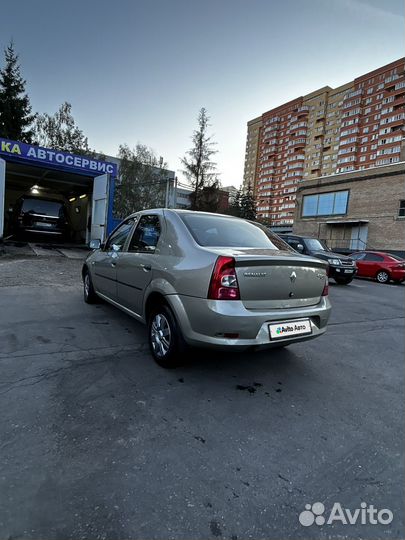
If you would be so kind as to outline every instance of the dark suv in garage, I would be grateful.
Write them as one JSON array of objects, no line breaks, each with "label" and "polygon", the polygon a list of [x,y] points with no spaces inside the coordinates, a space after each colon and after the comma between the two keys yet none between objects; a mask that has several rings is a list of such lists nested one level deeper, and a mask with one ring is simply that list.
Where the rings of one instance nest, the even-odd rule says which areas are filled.
[{"label": "dark suv in garage", "polygon": [[32,196],[30,195],[24,195],[18,199],[14,207],[13,214],[13,232],[17,237],[26,236],[26,233],[34,233],[37,235],[50,235],[55,238],[67,240],[69,236],[69,224],[66,206],[62,200]]},{"label": "dark suv in garage", "polygon": [[357,272],[356,262],[348,256],[332,252],[323,241],[316,238],[305,237],[289,234],[281,234],[280,237],[297,251],[303,254],[308,255],[327,261],[329,265],[329,271],[328,275],[334,279],[339,284],[349,284],[353,279]]}]

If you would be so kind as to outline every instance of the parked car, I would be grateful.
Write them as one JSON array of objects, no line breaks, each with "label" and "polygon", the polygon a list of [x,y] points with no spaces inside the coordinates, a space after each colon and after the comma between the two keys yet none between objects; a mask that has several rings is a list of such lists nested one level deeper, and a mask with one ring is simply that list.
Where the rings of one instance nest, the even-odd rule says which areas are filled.
[{"label": "parked car", "polygon": [[13,232],[17,237],[26,236],[34,233],[38,235],[50,235],[64,240],[68,238],[70,229],[66,207],[64,201],[56,199],[39,197],[30,195],[24,195],[18,199],[14,207],[12,220],[13,224]]},{"label": "parked car", "polygon": [[378,283],[387,283],[391,280],[397,283],[401,283],[405,281],[405,259],[398,256],[383,252],[375,251],[362,251],[351,254],[351,256],[356,262],[358,270],[358,276],[363,277],[375,278]]},{"label": "parked car", "polygon": [[84,300],[90,304],[101,297],[148,326],[148,338],[152,355],[161,366],[173,367],[179,363],[180,354],[187,345],[215,347],[237,350],[267,346],[278,347],[317,337],[325,332],[331,308],[328,297],[327,265],[322,261],[296,253],[285,242],[262,226],[231,216],[183,210],[156,209],[143,211],[130,216],[114,230],[103,245],[97,240],[91,242],[91,247],[96,249],[88,257],[83,265]]},{"label": "parked car", "polygon": [[283,234],[279,236],[284,240],[294,249],[300,253],[314,257],[326,261],[329,266],[329,271],[328,275],[334,279],[339,284],[347,285],[353,280],[357,272],[357,268],[353,258],[333,252],[323,241],[316,238],[300,236],[291,234]]}]

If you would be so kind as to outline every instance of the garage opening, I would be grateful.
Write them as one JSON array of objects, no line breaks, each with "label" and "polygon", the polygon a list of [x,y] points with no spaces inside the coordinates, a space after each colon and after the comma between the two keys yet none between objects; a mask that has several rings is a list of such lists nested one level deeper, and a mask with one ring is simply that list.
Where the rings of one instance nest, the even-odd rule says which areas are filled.
[{"label": "garage opening", "polygon": [[118,164],[88,157],[75,155],[14,141],[0,140],[0,241],[31,241],[58,244],[86,245],[92,239],[104,240],[112,227],[112,204]]},{"label": "garage opening", "polygon": [[91,228],[91,204],[93,188],[93,178],[39,167],[8,163],[6,171],[4,197],[4,238],[18,240],[39,240],[44,242],[84,244],[88,241]]}]

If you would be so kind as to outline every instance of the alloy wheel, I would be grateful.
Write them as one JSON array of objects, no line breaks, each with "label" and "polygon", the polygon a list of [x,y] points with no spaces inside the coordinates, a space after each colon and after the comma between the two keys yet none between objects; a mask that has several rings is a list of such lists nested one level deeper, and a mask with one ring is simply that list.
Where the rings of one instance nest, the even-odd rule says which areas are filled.
[{"label": "alloy wheel", "polygon": [[90,278],[88,273],[85,274],[84,283],[84,289],[85,297],[88,298],[90,290]]},{"label": "alloy wheel", "polygon": [[164,314],[158,312],[154,317],[152,321],[150,332],[151,332],[151,341],[154,353],[160,358],[163,358],[168,352],[170,348],[171,340],[171,331],[169,323]]},{"label": "alloy wheel", "polygon": [[377,275],[377,281],[380,283],[385,283],[389,281],[389,277],[388,273],[384,271],[380,271]]}]

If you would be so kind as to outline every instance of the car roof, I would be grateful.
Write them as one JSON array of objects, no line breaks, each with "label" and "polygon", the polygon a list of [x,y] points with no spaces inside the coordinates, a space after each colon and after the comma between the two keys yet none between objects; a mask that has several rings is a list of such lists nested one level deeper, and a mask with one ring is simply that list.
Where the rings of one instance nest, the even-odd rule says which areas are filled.
[{"label": "car roof", "polygon": [[285,236],[296,238],[309,239],[314,239],[318,240],[318,238],[314,237],[300,235],[296,234],[287,233],[283,233],[278,235],[282,237]]},{"label": "car roof", "polygon": [[210,216],[218,216],[233,219],[242,219],[245,221],[249,221],[242,218],[239,218],[235,216],[224,214],[210,212],[196,211],[188,209],[183,209],[161,208],[153,208],[149,209],[146,209],[135,212],[125,218],[126,219],[133,217],[133,216],[141,214],[158,213],[160,214],[168,212],[176,214],[180,214],[184,215],[189,214],[195,215],[196,214]]},{"label": "car roof", "polygon": [[389,253],[380,251],[370,250],[362,250],[358,252],[355,253],[367,253],[379,255],[384,256],[390,256],[393,254]]},{"label": "car roof", "polygon": [[46,201],[55,202],[59,203],[64,204],[64,201],[61,199],[57,199],[49,197],[38,196],[32,195],[22,195],[20,198],[20,200],[30,199],[37,200]]}]

